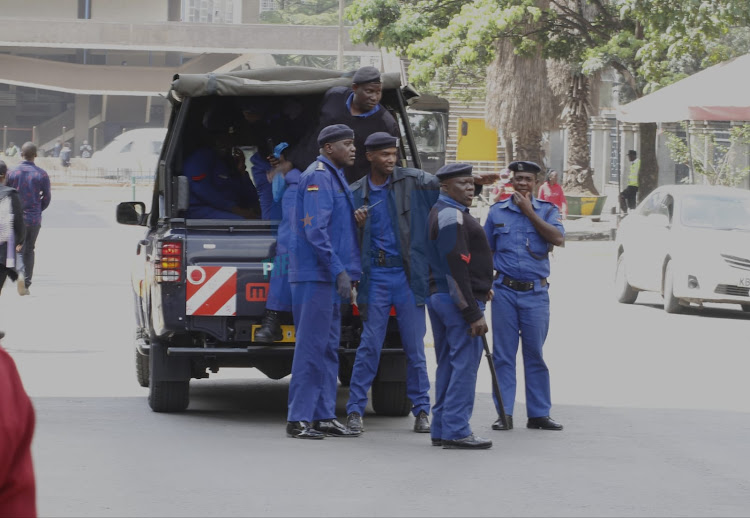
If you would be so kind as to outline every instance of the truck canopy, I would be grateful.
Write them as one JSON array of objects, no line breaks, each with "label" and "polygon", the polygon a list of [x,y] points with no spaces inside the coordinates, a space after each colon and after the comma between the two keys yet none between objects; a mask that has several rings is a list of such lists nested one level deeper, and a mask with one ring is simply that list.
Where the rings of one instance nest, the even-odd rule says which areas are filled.
[{"label": "truck canopy", "polygon": [[[169,96],[179,102],[183,97],[224,96],[279,96],[324,94],[330,87],[351,85],[352,72],[343,73],[339,71],[335,71],[305,67],[275,67],[222,74],[175,74]],[[396,73],[381,74],[381,79],[384,90],[399,88],[401,84],[400,75]]]}]

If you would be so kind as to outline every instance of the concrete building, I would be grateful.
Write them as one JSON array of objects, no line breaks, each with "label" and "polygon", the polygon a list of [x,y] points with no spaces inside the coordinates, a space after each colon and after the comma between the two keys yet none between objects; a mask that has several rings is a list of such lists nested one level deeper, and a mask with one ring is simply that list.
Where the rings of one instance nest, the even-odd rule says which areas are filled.
[{"label": "concrete building", "polygon": [[[296,55],[337,56],[339,26],[293,26],[261,23],[261,12],[276,9],[275,0],[72,0],[4,0],[0,9],[0,119],[4,150],[9,142],[36,141],[44,152],[50,150],[57,139],[70,142],[75,152],[85,139],[99,149],[123,130],[140,127],[165,126],[170,108],[164,98],[174,74],[220,72],[274,65],[277,55]],[[359,58],[362,64],[378,64],[381,59],[380,50],[371,46],[353,45],[345,30],[342,54]]]}]

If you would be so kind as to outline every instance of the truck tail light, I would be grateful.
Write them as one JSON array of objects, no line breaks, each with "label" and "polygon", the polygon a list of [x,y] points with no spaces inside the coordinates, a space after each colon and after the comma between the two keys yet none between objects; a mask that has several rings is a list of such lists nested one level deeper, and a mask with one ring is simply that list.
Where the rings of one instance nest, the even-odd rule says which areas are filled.
[{"label": "truck tail light", "polygon": [[183,256],[182,252],[183,247],[181,241],[159,241],[156,260],[154,264],[156,282],[180,282],[182,279]]}]

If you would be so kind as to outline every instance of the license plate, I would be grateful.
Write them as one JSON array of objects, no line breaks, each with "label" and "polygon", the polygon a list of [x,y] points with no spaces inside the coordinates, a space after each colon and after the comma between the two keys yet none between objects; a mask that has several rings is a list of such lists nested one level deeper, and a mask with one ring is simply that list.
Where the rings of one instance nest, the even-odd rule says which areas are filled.
[{"label": "license plate", "polygon": [[[282,340],[273,343],[294,343],[296,340],[295,329],[293,325],[281,325],[282,333]],[[257,324],[252,326],[252,341],[255,341],[255,332],[262,326]]]},{"label": "license plate", "polygon": [[740,279],[737,285],[740,287],[746,287],[750,288],[750,277],[745,277],[747,278],[740,278]]}]

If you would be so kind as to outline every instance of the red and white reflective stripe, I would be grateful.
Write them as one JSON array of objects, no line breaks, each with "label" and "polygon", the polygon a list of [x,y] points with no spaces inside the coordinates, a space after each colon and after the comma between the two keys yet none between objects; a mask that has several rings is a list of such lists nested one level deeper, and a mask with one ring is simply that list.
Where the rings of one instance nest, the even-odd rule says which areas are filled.
[{"label": "red and white reflective stripe", "polygon": [[186,296],[186,314],[201,316],[232,316],[236,314],[237,267],[202,266],[188,266],[187,271]]}]

